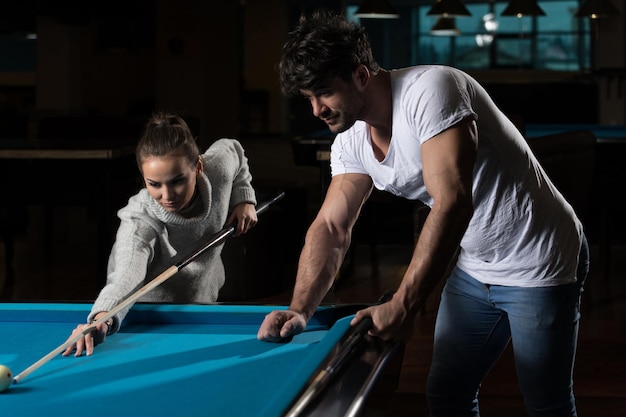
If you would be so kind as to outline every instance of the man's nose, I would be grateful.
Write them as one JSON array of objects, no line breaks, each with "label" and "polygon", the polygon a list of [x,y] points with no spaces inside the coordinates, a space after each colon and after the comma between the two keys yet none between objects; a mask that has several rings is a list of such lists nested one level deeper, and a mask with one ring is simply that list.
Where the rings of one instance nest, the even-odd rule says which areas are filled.
[{"label": "man's nose", "polygon": [[327,112],[327,108],[321,101],[317,99],[312,99],[314,100],[311,100],[312,111],[314,116],[316,117],[320,117],[326,110]]}]

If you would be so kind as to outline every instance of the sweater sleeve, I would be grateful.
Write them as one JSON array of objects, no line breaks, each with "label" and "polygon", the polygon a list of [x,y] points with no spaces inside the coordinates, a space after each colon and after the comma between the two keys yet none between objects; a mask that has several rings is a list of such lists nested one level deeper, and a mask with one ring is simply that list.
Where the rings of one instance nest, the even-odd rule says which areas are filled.
[{"label": "sweater sleeve", "polygon": [[223,138],[214,143],[205,154],[205,163],[212,164],[216,164],[215,158],[220,159],[219,163],[228,168],[232,176],[232,187],[230,201],[229,205],[231,209],[242,203],[257,204],[256,194],[252,184],[252,175],[248,164],[248,160],[243,147],[240,142],[235,139],[227,139]]},{"label": "sweater sleeve", "polygon": [[[100,292],[88,316],[90,322],[98,312],[109,311],[115,307],[144,284],[148,266],[154,257],[154,245],[155,239],[150,239],[148,236],[155,233],[149,225],[136,219],[131,210],[121,209],[120,213],[121,223],[109,259],[107,271],[107,282]],[[112,332],[117,332],[132,305],[119,312],[114,318]]]}]

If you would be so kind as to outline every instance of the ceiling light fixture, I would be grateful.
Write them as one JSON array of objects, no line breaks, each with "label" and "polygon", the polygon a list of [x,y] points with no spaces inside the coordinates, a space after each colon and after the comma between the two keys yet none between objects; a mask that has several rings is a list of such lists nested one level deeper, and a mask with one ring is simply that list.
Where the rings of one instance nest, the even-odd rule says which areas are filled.
[{"label": "ceiling light fixture", "polygon": [[438,36],[457,36],[461,34],[460,30],[456,27],[455,22],[455,18],[451,17],[447,17],[441,16],[430,30],[430,34]]},{"label": "ceiling light fixture", "polygon": [[392,19],[399,18],[399,15],[395,9],[391,5],[388,1],[384,0],[364,0],[360,7],[356,10],[355,16],[359,18],[369,18],[388,19]]},{"label": "ceiling light fixture", "polygon": [[612,17],[619,15],[619,11],[615,7],[609,0],[587,0],[578,10],[575,15],[577,17],[588,17],[592,19]]},{"label": "ceiling light fixture", "polygon": [[431,8],[426,15],[433,16],[456,17],[471,16],[471,14],[464,4],[459,0],[438,0]]},{"label": "ceiling light fixture", "polygon": [[536,0],[511,0],[507,6],[500,15],[503,16],[515,16],[519,18],[527,16],[545,16],[545,13],[537,3]]}]

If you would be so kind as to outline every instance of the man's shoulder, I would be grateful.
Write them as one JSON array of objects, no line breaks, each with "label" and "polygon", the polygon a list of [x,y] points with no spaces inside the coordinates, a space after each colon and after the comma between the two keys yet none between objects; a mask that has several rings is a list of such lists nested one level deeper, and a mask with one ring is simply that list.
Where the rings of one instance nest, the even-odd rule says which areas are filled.
[{"label": "man's shoulder", "polygon": [[367,123],[361,120],[357,120],[351,127],[344,131],[336,135],[332,143],[341,142],[351,141],[357,138],[361,138],[367,134],[368,130]]},{"label": "man's shoulder", "polygon": [[452,76],[458,76],[465,73],[459,69],[450,66],[430,64],[428,65],[419,65],[403,68],[391,70],[391,77],[394,82],[402,84],[410,84],[427,78],[429,82],[432,77],[439,78],[443,77],[446,78]]}]

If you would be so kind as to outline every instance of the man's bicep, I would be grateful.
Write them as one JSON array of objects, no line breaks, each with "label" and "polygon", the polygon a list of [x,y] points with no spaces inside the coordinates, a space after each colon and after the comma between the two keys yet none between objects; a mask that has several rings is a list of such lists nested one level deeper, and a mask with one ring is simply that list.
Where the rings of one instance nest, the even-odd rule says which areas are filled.
[{"label": "man's bicep", "polygon": [[477,141],[474,121],[464,121],[428,140],[422,145],[423,167],[424,182],[429,193],[436,202],[446,196],[457,198],[463,195],[471,195],[473,172],[476,155]]},{"label": "man's bicep", "polygon": [[368,175],[362,174],[341,174],[333,177],[328,188],[324,201],[318,215],[318,220],[325,222],[328,226],[345,230],[350,229],[358,217],[361,207],[370,195],[372,188],[372,180]]}]

